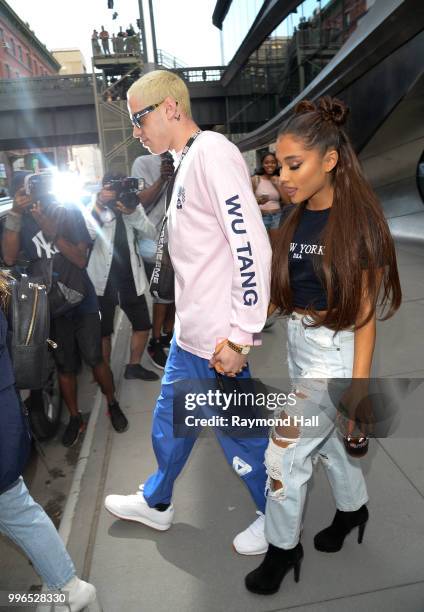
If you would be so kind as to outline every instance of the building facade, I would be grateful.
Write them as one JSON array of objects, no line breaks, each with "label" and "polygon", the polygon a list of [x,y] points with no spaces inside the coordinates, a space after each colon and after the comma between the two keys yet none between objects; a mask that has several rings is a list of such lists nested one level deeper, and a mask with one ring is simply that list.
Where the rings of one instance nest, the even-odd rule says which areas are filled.
[{"label": "building facade", "polygon": [[66,75],[81,74],[86,74],[87,71],[84,58],[82,52],[78,49],[56,49],[51,52],[61,66],[60,70],[60,74]]},{"label": "building facade", "polygon": [[7,79],[14,79],[24,77],[37,77],[57,74],[60,69],[60,64],[34,34],[28,24],[24,23],[8,4],[4,0],[0,0],[0,78]]}]

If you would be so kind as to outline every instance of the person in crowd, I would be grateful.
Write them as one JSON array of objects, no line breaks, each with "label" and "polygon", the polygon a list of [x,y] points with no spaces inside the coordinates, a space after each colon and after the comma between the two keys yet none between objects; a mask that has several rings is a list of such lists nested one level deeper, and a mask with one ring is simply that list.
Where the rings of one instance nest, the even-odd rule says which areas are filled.
[{"label": "person in crowd", "polygon": [[[169,251],[175,275],[176,326],[153,419],[152,442],[158,465],[157,471],[148,478],[135,495],[108,495],[105,500],[105,508],[118,518],[137,521],[161,531],[171,527],[174,511],[171,501],[174,483],[189,457],[195,441],[194,437],[173,437],[173,383],[178,380],[215,379],[218,374],[241,378],[250,378],[246,360],[250,348],[257,343],[266,318],[269,295],[271,248],[250,184],[249,172],[239,150],[221,134],[210,131],[201,132],[191,116],[189,93],[186,85],[178,75],[162,70],[148,73],[136,81],[127,94],[134,135],[153,155],[173,151],[177,169],[168,192],[169,204],[168,215]],[[217,430],[217,436],[227,460],[247,486],[259,512],[263,512],[265,479],[264,454],[267,442],[265,438],[234,438]],[[262,513],[253,524],[235,538],[234,547],[240,554],[259,554],[266,550]],[[242,275],[247,266],[249,270],[248,288]]]},{"label": "person in crowd", "polygon": [[136,250],[136,242],[139,236],[155,237],[155,229],[148,219],[141,204],[134,209],[126,208],[117,198],[117,187],[112,184],[118,182],[124,178],[122,174],[107,173],[103,178],[101,190],[98,194],[90,215],[86,217],[89,232],[94,243],[91,251],[87,270],[98,297],[101,316],[101,330],[104,360],[109,364],[111,353],[111,337],[113,330],[115,308],[119,304],[127,316],[132,326],[129,363],[125,367],[124,378],[154,381],[160,379],[157,374],[143,367],[140,363],[148,338],[151,325],[145,294],[148,284],[143,264]]},{"label": "person in crowd", "polygon": [[128,37],[131,37],[135,35],[135,31],[133,25],[131,24],[129,24],[128,29],[127,27],[126,33]]},{"label": "person in crowd", "polygon": [[92,41],[92,46],[93,56],[96,56],[101,55],[101,49],[99,43],[99,38],[98,33],[96,29],[94,29],[92,35],[91,39]]},{"label": "person in crowd", "polygon": [[262,156],[260,168],[252,178],[252,185],[262,216],[264,224],[268,232],[278,229],[280,223],[282,211],[282,204],[288,204],[289,200],[280,182],[279,177],[278,163],[275,154],[271,152],[267,152]]},{"label": "person in crowd", "polygon": [[[155,241],[158,239],[165,211],[166,190],[174,171],[172,158],[154,155],[143,155],[136,158],[132,167],[131,176],[144,179],[146,188],[139,192],[139,197],[150,220],[155,226],[156,232]],[[156,367],[163,370],[165,366],[167,358],[166,350],[169,349],[174,327],[175,311],[174,301],[153,297],[152,336],[147,349],[150,358]],[[147,277],[149,282],[153,271],[156,255],[156,242],[151,251],[150,258],[146,254],[143,259]]]},{"label": "person in crowd", "polygon": [[109,42],[109,33],[105,30],[104,26],[101,26],[101,30],[99,34],[99,38],[101,41],[104,56],[105,55],[110,55]]},{"label": "person in crowd", "polygon": [[93,585],[81,580],[77,577],[74,565],[54,525],[42,507],[30,495],[22,476],[22,472],[29,456],[30,446],[30,435],[22,403],[14,384],[14,375],[7,344],[7,322],[3,309],[8,296],[8,280],[5,274],[0,271],[0,449],[0,532],[13,541],[28,557],[36,570],[49,589],[67,592],[69,599],[69,609],[73,612],[81,610],[96,600],[96,590]]},{"label": "person in crowd", "polygon": [[126,33],[122,31],[122,26],[120,26],[120,29],[116,37],[115,46],[115,52],[118,53],[124,53],[125,49],[125,39]]},{"label": "person in crowd", "polygon": [[13,189],[14,198],[12,210],[7,214],[2,243],[3,258],[7,266],[14,266],[21,249],[30,263],[28,273],[40,272],[40,266],[45,270],[57,254],[62,254],[77,270],[82,277],[86,290],[86,294],[83,300],[64,314],[51,319],[50,338],[56,342],[57,347],[53,352],[58,371],[61,392],[71,417],[63,435],[62,441],[65,446],[72,446],[86,426],[78,408],[77,395],[77,373],[80,367],[80,355],[92,370],[93,375],[107,399],[108,411],[112,425],[117,432],[124,432],[128,427],[128,421],[123,413],[115,396],[112,372],[102,356],[101,330],[99,308],[95,291],[86,271],[89,246],[91,242],[82,214],[76,206],[70,205],[65,208],[66,215],[64,220],[58,221],[58,206],[54,199],[46,198],[43,203],[33,201],[23,188],[24,176],[29,173],[22,172],[14,178]]},{"label": "person in crowd", "polygon": [[117,37],[114,32],[112,35],[112,44],[113,54],[118,53],[118,45],[119,45],[118,41],[118,37]]},{"label": "person in crowd", "polygon": [[[358,541],[361,542],[368,517],[368,493],[359,462],[347,453],[341,436],[335,431],[338,405],[344,406],[349,432],[353,431],[355,419],[364,430],[372,415],[366,400],[376,334],[376,313],[378,304],[386,320],[400,307],[401,293],[394,244],[380,204],[362,172],[359,162],[343,126],[349,111],[342,101],[325,96],[316,103],[306,100],[298,103],[294,114],[282,128],[277,141],[277,158],[281,166],[280,179],[293,204],[275,240],[272,267],[271,296],[273,304],[288,314],[287,347],[289,371],[297,396],[296,406],[284,410],[280,416],[290,419],[286,426],[274,428],[265,457],[268,476],[265,530],[269,548],[262,564],[245,578],[247,590],[261,594],[276,593],[285,574],[293,567],[298,581],[303,549],[299,540],[307,485],[312,473],[313,457],[321,458],[327,472],[337,509],[331,525],[315,535],[314,542],[316,550],[331,553],[341,549],[346,535],[355,528],[359,529]],[[318,416],[318,425],[314,428],[296,424],[295,416]],[[340,387],[336,395],[330,393],[330,379]]]}]

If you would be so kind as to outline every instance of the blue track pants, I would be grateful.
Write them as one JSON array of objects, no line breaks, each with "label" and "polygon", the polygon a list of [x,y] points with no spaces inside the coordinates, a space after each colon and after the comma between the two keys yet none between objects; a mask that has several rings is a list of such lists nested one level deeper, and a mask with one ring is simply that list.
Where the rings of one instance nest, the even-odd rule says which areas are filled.
[{"label": "blue track pants", "polygon": [[[144,496],[149,506],[153,507],[159,503],[170,503],[175,480],[183,468],[196,441],[195,437],[176,438],[173,434],[173,402],[174,392],[173,383],[184,380],[215,378],[214,370],[208,368],[208,361],[181,349],[173,339],[162,381],[160,394],[154,412],[152,428],[152,442],[158,465],[157,471],[148,478],[144,485]],[[266,499],[265,494],[266,473],[264,463],[264,455],[268,442],[268,438],[233,438],[216,429],[214,430],[228,462],[240,476],[248,488],[258,509],[264,513]],[[251,377],[247,367],[238,377]]]}]

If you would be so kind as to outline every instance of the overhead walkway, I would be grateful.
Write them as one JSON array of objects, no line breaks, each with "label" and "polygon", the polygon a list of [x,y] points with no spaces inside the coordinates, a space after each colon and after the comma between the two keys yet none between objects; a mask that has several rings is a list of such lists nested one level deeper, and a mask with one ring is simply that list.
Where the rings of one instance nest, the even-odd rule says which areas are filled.
[{"label": "overhead walkway", "polygon": [[[259,612],[271,611],[316,612],[357,611],[420,612],[424,604],[423,534],[424,530],[424,474],[421,468],[424,451],[424,419],[422,415],[422,386],[416,390],[390,437],[371,441],[369,455],[362,460],[370,494],[370,519],[362,546],[358,545],[354,535],[348,537],[343,550],[335,555],[319,554],[313,547],[313,535],[331,520],[335,508],[322,466],[315,470],[306,508],[302,540],[305,552],[300,582],[296,585],[290,573],[285,579],[280,593],[271,597],[252,596],[243,586],[244,575],[259,564],[260,557],[240,557],[231,548],[232,538],[255,518],[255,510],[246,490],[227,464],[210,430],[203,433],[175,487],[175,523],[168,532],[158,532],[136,523],[118,521],[103,509],[103,498],[110,493],[133,493],[156,466],[150,440],[152,413],[159,388],[158,384],[121,380],[128,347],[129,329],[122,323],[113,358],[121,405],[129,416],[130,430],[124,434],[115,434],[103,417],[91,423],[93,437],[83,447],[78,465],[85,464],[85,470],[71,491],[71,510],[66,509],[61,529],[80,572],[96,584],[104,611],[159,612],[174,610],[185,612]],[[387,377],[424,378],[421,324],[424,314],[423,254],[398,248],[398,253],[404,300],[400,312],[392,319],[379,325],[374,375]],[[252,353],[251,365],[254,375],[263,379],[286,376],[285,339],[283,326],[280,322],[264,335],[264,345]]]}]

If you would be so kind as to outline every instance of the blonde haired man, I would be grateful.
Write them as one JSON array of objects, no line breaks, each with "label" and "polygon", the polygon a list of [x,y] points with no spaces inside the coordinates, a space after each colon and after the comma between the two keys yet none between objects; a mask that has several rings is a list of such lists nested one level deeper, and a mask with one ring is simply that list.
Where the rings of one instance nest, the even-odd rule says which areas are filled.
[{"label": "blonde haired man", "polygon": [[[211,131],[201,132],[191,116],[189,93],[185,84],[176,74],[165,71],[155,71],[145,75],[132,85],[127,95],[134,136],[152,153],[157,155],[169,151],[173,154],[177,168],[168,210],[169,251],[175,272],[175,293],[176,315],[175,331],[153,419],[152,440],[158,464],[157,472],[150,476],[135,496],[109,495],[105,501],[106,508],[118,518],[137,521],[162,531],[171,526],[174,511],[171,501],[174,482],[187,460],[195,441],[194,437],[175,438],[173,434],[173,384],[179,380],[215,379],[215,372],[249,379],[246,356],[251,346],[259,342],[259,333],[265,324],[269,293],[271,249],[250,184],[249,173],[239,150],[222,135]],[[234,546],[240,554],[262,554],[268,549],[264,534],[265,481],[264,454],[267,443],[266,438],[233,438],[217,430],[217,437],[228,461],[246,484],[259,511],[259,519],[234,539]]]}]

